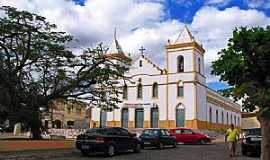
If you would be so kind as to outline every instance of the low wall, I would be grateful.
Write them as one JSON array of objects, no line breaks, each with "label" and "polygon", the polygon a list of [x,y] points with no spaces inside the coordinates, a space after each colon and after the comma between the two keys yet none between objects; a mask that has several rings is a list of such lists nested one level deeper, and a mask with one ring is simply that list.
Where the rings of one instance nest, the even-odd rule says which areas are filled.
[{"label": "low wall", "polygon": [[2,140],[4,141],[0,141],[0,152],[9,152],[18,151],[37,150],[42,150],[47,149],[45,150],[52,149],[63,149],[74,148],[75,146],[75,142],[72,140],[48,140],[34,141],[28,140],[10,141]]}]

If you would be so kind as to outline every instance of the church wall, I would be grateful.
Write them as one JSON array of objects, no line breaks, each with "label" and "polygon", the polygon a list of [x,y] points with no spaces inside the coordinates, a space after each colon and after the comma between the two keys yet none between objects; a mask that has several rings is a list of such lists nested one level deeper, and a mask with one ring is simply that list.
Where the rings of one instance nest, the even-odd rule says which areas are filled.
[{"label": "church wall", "polygon": [[[224,108],[224,104],[220,103],[220,104],[209,101],[207,101],[207,121],[209,125],[208,124],[208,129],[219,130],[224,130],[229,127],[229,126],[232,122],[237,128],[241,127],[241,114],[240,110],[237,112],[233,111],[229,109]],[[210,115],[210,107],[212,110],[212,115]],[[216,111],[218,111],[218,115],[217,117]],[[223,121],[222,118],[222,111],[223,113]],[[228,122],[227,119],[227,112],[228,114]],[[235,122],[234,117],[236,117],[236,121]],[[211,117],[213,118],[210,118]]]},{"label": "church wall", "polygon": [[197,91],[197,100],[196,104],[197,108],[196,107],[197,113],[196,117],[197,116],[196,120],[197,119],[202,121],[206,121],[206,111],[207,113],[206,106],[206,90],[205,86],[203,86],[197,83],[196,87]]},{"label": "church wall", "polygon": [[[159,117],[158,127],[163,128],[176,128],[176,109],[179,104],[182,104],[185,109],[185,127],[202,129],[217,130],[222,130],[226,128],[231,121],[230,115],[232,115],[234,123],[234,116],[240,117],[239,122],[237,118],[237,127],[241,122],[240,111],[240,107],[234,103],[224,98],[215,92],[208,89],[206,83],[204,60],[204,51],[201,46],[194,42],[193,41],[193,37],[185,30],[184,42],[177,42],[179,43],[166,46],[166,73],[165,69],[161,69],[142,54],[135,62],[131,64],[130,69],[125,75],[133,82],[126,81],[128,88],[128,99],[124,99],[122,103],[119,104],[120,109],[107,113],[107,126],[121,126],[121,109],[124,107],[128,107],[129,111],[128,117],[128,128],[135,128],[135,108],[144,108],[144,117],[143,128],[150,128],[150,111],[151,107],[158,106],[159,112]],[[177,58],[180,54],[184,57],[184,71],[180,73],[177,73]],[[184,97],[177,97],[177,86],[180,81],[183,82],[184,90]],[[92,119],[99,124],[100,114],[99,108],[92,112]],[[152,89],[154,82],[158,83],[158,98],[152,98]],[[143,87],[143,95],[141,99],[137,99],[137,87],[140,82]],[[229,113],[229,123],[227,124],[226,114]],[[216,109],[219,113],[217,123],[216,120]],[[210,120],[210,106],[212,108],[211,123]],[[181,116],[178,124],[183,125]],[[124,86],[124,82],[121,82],[120,86]],[[222,120],[221,115],[222,111],[224,115]],[[180,111],[179,115],[183,115]],[[120,99],[123,97],[120,94]]]},{"label": "church wall", "polygon": [[195,97],[196,97],[195,94],[196,94],[195,85],[192,83],[184,83],[184,100],[183,102],[185,106],[186,110],[186,120],[191,120],[195,119],[195,108],[196,104]]},{"label": "church wall", "polygon": [[[150,74],[154,75],[159,74],[162,72],[159,70],[151,64],[145,59],[141,57],[135,61],[132,65],[132,66],[126,75],[128,76],[131,75],[131,76],[143,74]],[[142,67],[139,66],[140,61],[142,61]]]}]

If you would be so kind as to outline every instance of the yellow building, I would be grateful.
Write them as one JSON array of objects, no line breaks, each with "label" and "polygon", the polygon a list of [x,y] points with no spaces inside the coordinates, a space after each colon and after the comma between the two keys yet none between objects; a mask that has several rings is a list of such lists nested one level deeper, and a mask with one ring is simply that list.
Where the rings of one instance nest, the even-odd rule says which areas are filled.
[{"label": "yellow building", "polygon": [[58,100],[52,102],[51,108],[49,113],[45,113],[42,120],[45,127],[46,128],[59,128],[57,129],[64,128],[78,128],[76,129],[88,128],[89,124],[87,108],[86,104],[82,102],[71,100],[65,101],[67,100]]},{"label": "yellow building", "polygon": [[257,112],[253,112],[251,113],[242,113],[242,129],[246,129],[257,128],[261,128],[260,123],[257,118]]}]

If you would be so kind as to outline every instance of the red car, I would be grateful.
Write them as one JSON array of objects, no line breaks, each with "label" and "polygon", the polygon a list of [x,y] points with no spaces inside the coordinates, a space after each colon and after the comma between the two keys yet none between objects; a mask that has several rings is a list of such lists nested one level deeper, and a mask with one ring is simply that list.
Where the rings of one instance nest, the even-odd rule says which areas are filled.
[{"label": "red car", "polygon": [[206,135],[199,133],[197,133],[190,129],[186,128],[175,128],[177,129],[172,129],[171,128],[170,133],[176,137],[176,141],[181,143],[185,143],[198,144],[203,144],[210,143],[211,141],[210,137],[209,137]]}]

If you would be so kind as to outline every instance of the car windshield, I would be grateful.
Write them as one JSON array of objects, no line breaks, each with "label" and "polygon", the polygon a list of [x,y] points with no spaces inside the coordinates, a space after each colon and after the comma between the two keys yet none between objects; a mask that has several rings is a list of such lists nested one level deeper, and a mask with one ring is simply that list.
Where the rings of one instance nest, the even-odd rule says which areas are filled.
[{"label": "car windshield", "polygon": [[143,135],[154,136],[158,136],[160,132],[159,130],[153,130],[155,129],[151,130],[146,130],[141,134]]},{"label": "car windshield", "polygon": [[248,129],[243,132],[247,135],[260,135],[261,137],[261,129],[259,128],[255,128],[253,129]]}]

